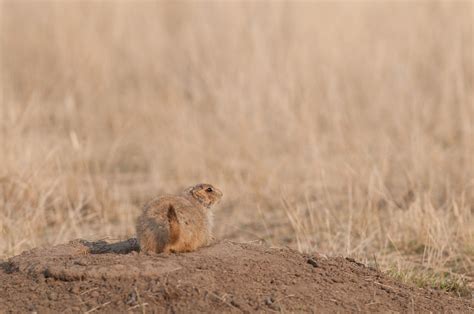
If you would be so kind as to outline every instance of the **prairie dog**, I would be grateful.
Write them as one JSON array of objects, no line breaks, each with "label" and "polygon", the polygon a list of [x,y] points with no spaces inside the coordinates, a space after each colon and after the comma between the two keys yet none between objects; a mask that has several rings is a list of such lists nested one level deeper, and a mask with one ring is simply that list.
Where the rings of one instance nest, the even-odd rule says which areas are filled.
[{"label": "prairie dog", "polygon": [[144,206],[142,214],[138,218],[136,226],[137,234],[141,252],[150,253],[188,252],[193,251],[200,247],[211,244],[212,236],[213,214],[210,208],[219,202],[223,195],[221,191],[209,184],[202,183],[188,188],[183,191],[181,195],[166,195],[158,197],[150,201]]}]

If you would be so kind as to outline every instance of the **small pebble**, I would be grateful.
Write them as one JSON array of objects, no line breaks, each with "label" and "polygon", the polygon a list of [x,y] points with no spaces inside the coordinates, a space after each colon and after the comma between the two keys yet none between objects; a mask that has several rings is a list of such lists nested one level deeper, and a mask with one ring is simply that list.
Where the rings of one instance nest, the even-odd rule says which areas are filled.
[{"label": "small pebble", "polygon": [[53,292],[48,292],[47,295],[48,299],[54,301],[55,299],[56,301],[58,297],[57,293]]},{"label": "small pebble", "polygon": [[313,266],[314,267],[319,267],[319,266],[318,262],[314,259],[313,258],[309,258],[307,261],[307,263]]}]

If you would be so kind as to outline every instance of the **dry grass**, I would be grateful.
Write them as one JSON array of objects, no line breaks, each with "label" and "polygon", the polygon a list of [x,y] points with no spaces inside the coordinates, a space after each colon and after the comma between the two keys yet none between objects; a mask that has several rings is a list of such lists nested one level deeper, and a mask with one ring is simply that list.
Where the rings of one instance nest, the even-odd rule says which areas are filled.
[{"label": "dry grass", "polygon": [[218,237],[239,240],[263,239],[275,245],[291,245],[302,251],[316,250],[332,254],[354,255],[397,273],[415,268],[465,278],[469,285],[474,276],[474,119],[473,2],[292,2],[147,2],[1,1],[0,180],[0,257],[7,257],[39,245],[60,243],[75,238],[125,237],[132,235],[140,203],[161,192],[176,192],[183,187],[204,180],[223,188],[225,200],[216,213]]}]

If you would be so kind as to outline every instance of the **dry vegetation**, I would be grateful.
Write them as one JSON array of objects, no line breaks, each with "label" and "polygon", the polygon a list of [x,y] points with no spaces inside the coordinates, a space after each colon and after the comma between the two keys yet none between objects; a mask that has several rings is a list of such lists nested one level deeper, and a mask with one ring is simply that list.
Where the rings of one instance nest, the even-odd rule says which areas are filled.
[{"label": "dry vegetation", "polygon": [[183,187],[204,180],[221,187],[226,197],[216,213],[217,237],[246,241],[262,239],[274,245],[289,245],[302,250],[357,256],[404,280],[467,294],[474,277],[474,120],[473,2],[292,2],[146,2],[2,1],[0,9],[1,76],[0,105],[0,257],[7,257],[36,246],[61,243],[76,238],[119,238],[133,235],[140,203],[161,192],[177,192]]}]

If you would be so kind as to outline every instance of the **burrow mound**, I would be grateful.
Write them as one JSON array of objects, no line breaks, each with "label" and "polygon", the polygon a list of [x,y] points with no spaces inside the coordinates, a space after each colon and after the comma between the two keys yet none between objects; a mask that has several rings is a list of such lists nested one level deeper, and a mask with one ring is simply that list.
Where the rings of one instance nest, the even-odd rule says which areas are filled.
[{"label": "burrow mound", "polygon": [[287,248],[271,248],[258,244],[247,244],[224,241],[191,253],[147,255],[138,254],[136,240],[131,239],[115,244],[77,240],[63,245],[33,250],[12,258],[0,264],[0,312],[11,310],[20,311],[56,311],[77,312],[96,311],[106,312],[119,311],[192,312],[315,311],[444,311],[467,312],[473,310],[473,301],[455,298],[446,293],[410,287],[388,278],[376,270],[365,266],[353,260],[340,257],[327,258],[319,255],[305,255]]}]

